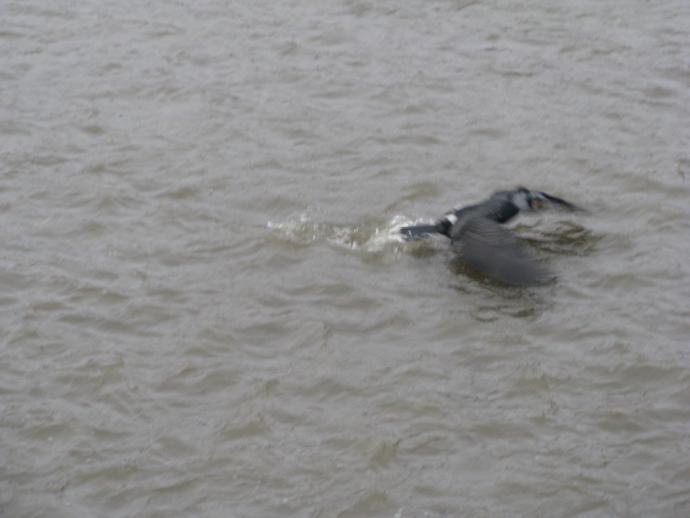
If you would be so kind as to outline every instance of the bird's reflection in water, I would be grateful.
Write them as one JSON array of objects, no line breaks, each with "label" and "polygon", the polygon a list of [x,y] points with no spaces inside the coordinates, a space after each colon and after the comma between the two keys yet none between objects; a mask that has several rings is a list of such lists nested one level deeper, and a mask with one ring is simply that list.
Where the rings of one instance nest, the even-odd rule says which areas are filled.
[{"label": "bird's reflection in water", "polygon": [[453,285],[453,289],[463,294],[469,310],[469,315],[475,320],[481,322],[493,322],[506,317],[531,320],[538,318],[550,306],[543,291],[546,287],[517,287],[504,284],[489,277],[469,266],[463,259],[457,257],[450,260],[449,267],[452,272],[457,275],[457,280]]}]

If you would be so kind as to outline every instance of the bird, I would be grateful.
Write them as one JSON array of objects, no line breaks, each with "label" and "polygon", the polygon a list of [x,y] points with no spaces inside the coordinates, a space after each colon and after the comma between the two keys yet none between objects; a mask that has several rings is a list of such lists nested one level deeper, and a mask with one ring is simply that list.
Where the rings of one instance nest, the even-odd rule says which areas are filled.
[{"label": "bird", "polygon": [[405,226],[401,228],[400,232],[405,240],[416,240],[439,234],[450,238],[451,247],[464,262],[487,277],[501,283],[520,287],[546,284],[555,278],[550,270],[535,259],[527,250],[518,236],[502,224],[509,222],[521,212],[529,212],[551,207],[571,211],[584,211],[580,207],[556,196],[540,191],[530,190],[521,186],[511,190],[494,192],[488,199],[478,203],[454,209],[446,213],[433,224]]}]

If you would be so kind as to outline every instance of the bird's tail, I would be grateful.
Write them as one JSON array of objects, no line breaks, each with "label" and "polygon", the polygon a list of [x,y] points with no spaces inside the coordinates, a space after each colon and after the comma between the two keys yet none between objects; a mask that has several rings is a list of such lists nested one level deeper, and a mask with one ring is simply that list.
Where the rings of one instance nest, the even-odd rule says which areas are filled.
[{"label": "bird's tail", "polygon": [[435,224],[431,225],[427,224],[428,225],[418,225],[402,227],[400,230],[400,232],[403,236],[405,240],[413,240],[422,239],[430,236],[436,233],[442,233],[442,229],[439,224]]}]

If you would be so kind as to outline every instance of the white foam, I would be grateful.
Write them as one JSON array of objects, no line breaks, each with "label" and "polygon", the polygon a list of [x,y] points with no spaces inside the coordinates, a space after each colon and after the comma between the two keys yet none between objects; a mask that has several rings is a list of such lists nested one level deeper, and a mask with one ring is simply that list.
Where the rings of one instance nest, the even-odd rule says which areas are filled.
[{"label": "white foam", "polygon": [[421,219],[414,220],[402,215],[396,215],[384,225],[376,226],[365,224],[357,226],[339,225],[313,222],[309,214],[305,213],[294,219],[281,222],[267,221],[267,228],[275,232],[278,237],[293,243],[306,244],[324,242],[336,247],[371,254],[380,254],[388,250],[397,253],[404,247],[414,246],[405,240],[400,231],[402,227],[429,222]]}]

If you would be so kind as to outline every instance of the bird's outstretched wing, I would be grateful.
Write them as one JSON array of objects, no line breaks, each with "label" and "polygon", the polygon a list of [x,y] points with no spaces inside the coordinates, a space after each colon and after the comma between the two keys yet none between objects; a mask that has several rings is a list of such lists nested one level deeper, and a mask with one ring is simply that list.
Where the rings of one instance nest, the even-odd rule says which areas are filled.
[{"label": "bird's outstretched wing", "polygon": [[453,247],[463,260],[473,268],[493,279],[510,285],[523,286],[543,284],[553,279],[553,275],[544,267],[528,254],[520,240],[514,233],[492,220],[482,217],[475,217],[454,229],[451,236]]}]

